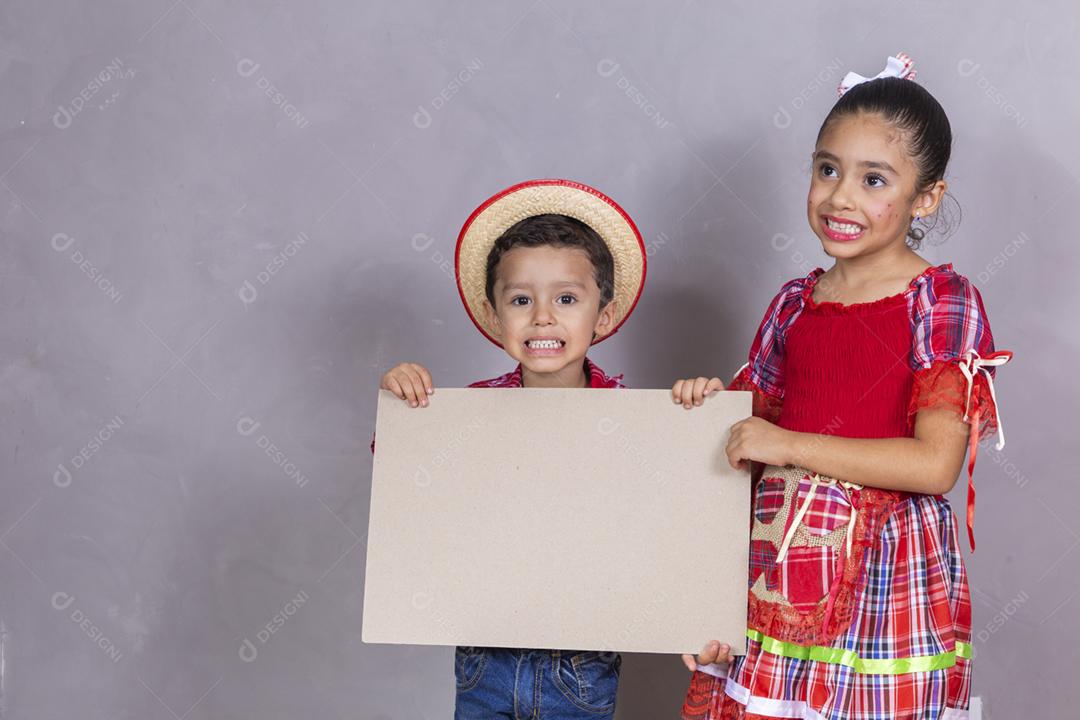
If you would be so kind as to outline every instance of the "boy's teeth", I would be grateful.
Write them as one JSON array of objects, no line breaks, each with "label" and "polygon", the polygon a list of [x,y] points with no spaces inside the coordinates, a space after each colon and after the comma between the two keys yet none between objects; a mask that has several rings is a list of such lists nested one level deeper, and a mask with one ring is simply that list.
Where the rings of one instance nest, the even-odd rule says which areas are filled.
[{"label": "boy's teeth", "polygon": [[835,231],[847,234],[855,234],[861,231],[861,227],[857,225],[848,223],[839,223],[827,218],[826,221],[829,227]]},{"label": "boy's teeth", "polygon": [[554,340],[531,340],[526,343],[532,348],[541,349],[554,349],[560,347],[561,345],[560,341]]}]

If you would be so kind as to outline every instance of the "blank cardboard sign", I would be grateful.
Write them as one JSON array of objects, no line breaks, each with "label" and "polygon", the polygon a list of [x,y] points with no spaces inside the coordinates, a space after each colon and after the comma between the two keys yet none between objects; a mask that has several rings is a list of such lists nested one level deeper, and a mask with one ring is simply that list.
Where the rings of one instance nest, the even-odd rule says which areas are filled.
[{"label": "blank cardboard sign", "polygon": [[411,408],[387,391],[380,391],[371,499],[362,638],[365,642],[679,653],[696,652],[711,638],[727,642],[737,654],[745,649],[749,512],[749,474],[731,468],[723,451],[733,423],[752,414],[749,392],[721,392],[689,412],[671,401],[669,390],[644,390],[439,388],[426,408]]}]

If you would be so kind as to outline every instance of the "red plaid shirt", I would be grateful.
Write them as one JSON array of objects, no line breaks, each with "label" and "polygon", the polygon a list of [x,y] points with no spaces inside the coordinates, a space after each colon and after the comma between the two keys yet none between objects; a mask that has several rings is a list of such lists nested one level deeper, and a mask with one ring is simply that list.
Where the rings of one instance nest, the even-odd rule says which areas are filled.
[{"label": "red plaid shirt", "polygon": [[[623,375],[609,376],[590,360],[586,357],[584,361],[585,369],[590,388],[626,388],[622,381]],[[476,382],[469,385],[470,388],[484,387],[517,388],[523,387],[522,382],[522,367],[519,363],[515,370],[495,378]]]}]

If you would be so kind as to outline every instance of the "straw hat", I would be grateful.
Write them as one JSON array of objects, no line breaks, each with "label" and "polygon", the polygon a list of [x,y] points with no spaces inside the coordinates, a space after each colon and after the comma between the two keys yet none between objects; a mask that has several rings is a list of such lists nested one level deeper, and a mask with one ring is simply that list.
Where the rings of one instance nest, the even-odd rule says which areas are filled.
[{"label": "straw hat", "polygon": [[610,331],[594,340],[593,345],[615,333],[631,313],[640,296],[646,273],[646,252],[640,233],[632,220],[620,206],[598,190],[578,182],[560,179],[531,180],[514,185],[489,198],[470,215],[459,234],[455,256],[455,264],[458,287],[467,312],[478,329],[490,340],[501,347],[484,312],[487,258],[496,240],[508,229],[523,219],[544,214],[560,214],[572,217],[590,226],[606,242],[614,261],[614,321]]}]

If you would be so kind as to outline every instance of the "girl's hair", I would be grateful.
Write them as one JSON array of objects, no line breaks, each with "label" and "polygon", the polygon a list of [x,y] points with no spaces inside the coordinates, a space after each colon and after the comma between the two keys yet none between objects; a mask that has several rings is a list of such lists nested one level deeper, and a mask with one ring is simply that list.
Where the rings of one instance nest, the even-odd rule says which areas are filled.
[{"label": "girl's hair", "polygon": [[[877,113],[904,134],[909,153],[915,160],[919,173],[916,183],[916,192],[922,192],[943,178],[951,155],[952,136],[950,124],[944,109],[925,88],[913,81],[894,77],[884,77],[857,84],[845,92],[835,104],[823,122],[817,137],[818,143],[832,122],[840,118],[858,113]],[[925,229],[913,225],[908,232],[908,244],[917,250],[928,229],[933,229],[937,223],[937,213],[932,223]]]}]

